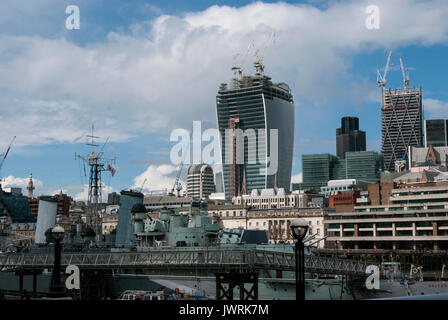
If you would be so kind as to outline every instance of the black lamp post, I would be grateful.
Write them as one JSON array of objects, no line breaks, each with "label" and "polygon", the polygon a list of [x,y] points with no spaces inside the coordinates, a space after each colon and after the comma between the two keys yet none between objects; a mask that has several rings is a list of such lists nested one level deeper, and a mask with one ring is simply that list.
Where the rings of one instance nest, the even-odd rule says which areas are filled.
[{"label": "black lamp post", "polygon": [[306,220],[302,218],[298,218],[291,221],[290,226],[293,237],[297,240],[295,246],[295,266],[296,288],[296,300],[305,301],[305,276],[304,253],[304,248],[303,239],[307,233],[308,229],[308,224]]},{"label": "black lamp post", "polygon": [[61,264],[61,248],[62,250],[61,242],[63,239],[65,233],[63,227],[57,226],[50,230],[48,235],[50,241],[55,243],[54,256],[54,264],[50,286],[50,290],[49,291],[48,296],[52,298],[63,297],[65,296],[64,287],[60,282]]}]

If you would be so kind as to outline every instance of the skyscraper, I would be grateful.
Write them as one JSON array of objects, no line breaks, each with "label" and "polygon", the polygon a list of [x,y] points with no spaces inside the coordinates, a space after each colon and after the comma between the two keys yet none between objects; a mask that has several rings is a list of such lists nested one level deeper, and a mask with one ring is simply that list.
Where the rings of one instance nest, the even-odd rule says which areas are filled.
[{"label": "skyscraper", "polygon": [[439,146],[448,146],[448,120],[436,119],[438,120],[424,120],[424,131],[425,147],[429,147],[430,144],[434,147]]},{"label": "skyscraper", "polygon": [[359,119],[356,117],[343,117],[341,120],[341,128],[336,129],[336,153],[339,158],[344,159],[346,152],[359,151],[366,151],[366,135],[364,131],[359,130]]},{"label": "skyscraper", "polygon": [[408,156],[408,146],[422,146],[423,139],[422,128],[423,121],[422,106],[422,92],[421,88],[405,88],[398,89],[388,89],[382,88],[382,106],[381,110],[382,118],[382,142],[381,151],[384,157],[384,169],[388,171],[395,171],[395,162],[400,161],[407,160]]},{"label": "skyscraper", "polygon": [[[264,75],[260,66],[254,76],[242,76],[233,80],[232,88],[227,88],[227,84],[222,84],[219,89],[216,102],[217,122],[221,138],[221,149],[225,198],[230,199],[245,192],[249,192],[253,189],[273,188],[276,175],[279,187],[289,190],[290,186],[293,152],[294,126],[294,108],[293,97],[287,84],[283,83],[273,84],[270,78]],[[240,136],[235,132],[241,132]]]},{"label": "skyscraper", "polygon": [[189,167],[187,175],[187,196],[192,198],[196,200],[206,199],[209,195],[215,191],[215,186],[214,182],[213,169],[207,164],[194,164]]}]

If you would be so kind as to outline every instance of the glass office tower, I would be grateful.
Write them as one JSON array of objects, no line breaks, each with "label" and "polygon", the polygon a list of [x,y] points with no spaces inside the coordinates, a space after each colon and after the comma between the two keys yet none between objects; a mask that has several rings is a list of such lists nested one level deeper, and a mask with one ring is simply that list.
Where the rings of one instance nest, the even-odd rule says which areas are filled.
[{"label": "glass office tower", "polygon": [[420,88],[382,89],[382,106],[381,110],[382,120],[382,137],[381,152],[384,157],[384,169],[387,171],[395,171],[395,162],[408,159],[408,146],[421,147],[423,143],[423,120],[422,97],[422,89]]},{"label": "glass office tower", "polygon": [[436,119],[432,120],[424,120],[424,127],[425,131],[424,135],[425,143],[425,147],[429,147],[430,144],[434,147],[441,146],[448,146],[448,120],[442,119]]},{"label": "glass office tower", "polygon": [[[230,199],[234,196],[248,193],[253,189],[273,188],[276,184],[279,188],[290,189],[293,152],[294,130],[294,107],[293,98],[289,88],[285,83],[272,84],[271,78],[258,73],[253,76],[245,76],[233,80],[232,87],[228,89],[227,84],[222,84],[218,92],[216,103],[217,121],[220,136],[225,198]],[[270,129],[277,129],[278,149],[271,145],[271,141],[275,142],[275,132]],[[239,140],[230,132],[236,132],[239,128],[244,136]],[[270,168],[278,168],[273,172]]]}]

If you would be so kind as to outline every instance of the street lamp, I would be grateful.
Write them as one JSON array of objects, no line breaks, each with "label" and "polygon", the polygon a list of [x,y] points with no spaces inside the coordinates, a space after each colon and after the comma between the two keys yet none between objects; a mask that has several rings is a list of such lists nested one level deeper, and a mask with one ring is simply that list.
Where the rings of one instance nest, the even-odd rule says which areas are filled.
[{"label": "street lamp", "polygon": [[305,219],[301,218],[296,218],[291,221],[290,226],[293,237],[297,240],[295,246],[295,266],[296,288],[296,299],[301,301],[305,300],[305,276],[304,253],[304,248],[303,239],[307,233],[308,229],[308,223]]},{"label": "street lamp", "polygon": [[50,290],[49,291],[48,296],[54,298],[61,297],[65,296],[64,287],[60,282],[61,264],[61,241],[63,240],[65,233],[64,229],[60,226],[57,226],[52,229],[47,230],[46,234],[49,241],[55,243],[54,256],[54,264],[50,286]]}]

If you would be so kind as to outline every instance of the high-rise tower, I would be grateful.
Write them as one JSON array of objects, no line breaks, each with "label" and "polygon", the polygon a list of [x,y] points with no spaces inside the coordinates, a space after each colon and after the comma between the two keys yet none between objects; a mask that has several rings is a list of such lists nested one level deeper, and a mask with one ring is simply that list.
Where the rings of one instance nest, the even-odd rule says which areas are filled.
[{"label": "high-rise tower", "polygon": [[207,164],[194,164],[189,167],[187,175],[187,196],[188,196],[196,200],[200,200],[208,198],[209,195],[215,191],[214,177],[213,173],[213,169]]},{"label": "high-rise tower", "polygon": [[382,118],[382,142],[381,151],[384,157],[384,169],[388,171],[395,171],[395,161],[406,161],[408,157],[408,147],[413,146],[417,147],[422,146],[423,139],[422,130],[423,117],[422,108],[422,88],[405,88],[399,89],[388,89],[382,88],[382,106],[381,110]]},{"label": "high-rise tower", "polygon": [[406,163],[408,159],[408,146],[422,146],[423,141],[422,126],[423,121],[422,102],[422,88],[408,88],[410,80],[409,75],[409,68],[405,68],[402,60],[400,57],[400,67],[403,79],[403,88],[395,89],[386,89],[386,79],[392,52],[390,50],[387,60],[383,76],[378,69],[377,76],[377,83],[382,89],[382,106],[381,110],[382,124],[382,138],[381,151],[384,157],[384,170],[391,171],[401,170],[406,167]]},{"label": "high-rise tower", "polygon": [[432,120],[424,120],[424,133],[425,131],[424,137],[425,147],[429,147],[430,144],[434,147],[441,146],[448,146],[448,120],[442,119],[436,119]]},{"label": "high-rise tower", "polygon": [[366,135],[364,131],[359,130],[359,119],[356,117],[343,117],[341,120],[341,128],[336,129],[336,153],[339,158],[344,159],[346,152],[361,151],[366,151]]},{"label": "high-rise tower", "polygon": [[287,84],[283,83],[273,84],[271,79],[263,74],[264,69],[260,61],[255,63],[257,71],[254,76],[243,76],[233,79],[232,87],[228,89],[227,84],[222,84],[218,92],[216,104],[217,122],[221,138],[221,149],[224,185],[225,199],[230,199],[234,196],[240,195],[243,190],[249,192],[253,189],[273,188],[276,174],[278,179],[278,186],[289,190],[290,186],[293,154],[294,126],[294,106],[292,94]]}]

